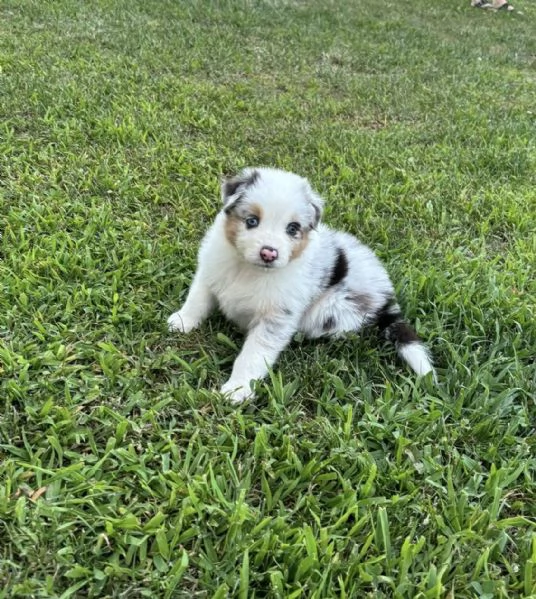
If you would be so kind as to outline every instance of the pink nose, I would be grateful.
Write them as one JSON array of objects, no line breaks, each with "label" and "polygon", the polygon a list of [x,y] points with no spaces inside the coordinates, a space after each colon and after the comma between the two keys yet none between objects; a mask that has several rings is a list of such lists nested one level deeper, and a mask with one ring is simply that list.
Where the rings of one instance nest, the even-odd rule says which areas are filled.
[{"label": "pink nose", "polygon": [[277,250],[273,248],[268,246],[263,246],[260,251],[260,255],[263,261],[267,263],[270,263],[276,260],[278,256],[278,254]]}]

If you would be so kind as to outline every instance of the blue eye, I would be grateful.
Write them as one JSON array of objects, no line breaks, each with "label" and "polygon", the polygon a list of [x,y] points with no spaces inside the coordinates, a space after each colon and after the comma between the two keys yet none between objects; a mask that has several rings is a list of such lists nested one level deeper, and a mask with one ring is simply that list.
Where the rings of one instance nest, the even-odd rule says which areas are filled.
[{"label": "blue eye", "polygon": [[287,234],[293,237],[297,235],[301,228],[300,224],[296,222],[292,222],[290,223],[289,223],[286,229]]},{"label": "blue eye", "polygon": [[259,219],[255,216],[250,216],[244,220],[247,228],[249,229],[257,227],[259,224]]}]

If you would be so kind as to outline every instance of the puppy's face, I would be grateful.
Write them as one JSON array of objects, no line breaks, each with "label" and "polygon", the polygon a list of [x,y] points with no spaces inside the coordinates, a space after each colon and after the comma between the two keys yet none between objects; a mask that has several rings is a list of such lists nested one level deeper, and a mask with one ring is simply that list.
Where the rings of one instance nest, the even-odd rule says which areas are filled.
[{"label": "puppy's face", "polygon": [[306,180],[294,174],[273,169],[258,168],[245,170],[236,177],[224,182],[222,189],[225,218],[225,233],[228,240],[235,248],[240,257],[249,263],[267,269],[283,268],[291,261],[299,257],[307,247],[311,231],[315,229],[321,216],[322,199],[314,193]]}]

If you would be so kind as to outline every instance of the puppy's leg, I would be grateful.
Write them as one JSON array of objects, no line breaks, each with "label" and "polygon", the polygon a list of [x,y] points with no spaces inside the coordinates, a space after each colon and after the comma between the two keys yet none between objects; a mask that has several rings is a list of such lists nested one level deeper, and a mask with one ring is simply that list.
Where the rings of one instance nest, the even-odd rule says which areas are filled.
[{"label": "puppy's leg", "polygon": [[233,404],[237,404],[254,395],[249,386],[252,379],[263,379],[268,373],[268,369],[273,366],[282,350],[287,346],[296,330],[294,323],[282,320],[264,319],[250,329],[243,347],[234,363],[230,379],[222,387],[221,392],[227,395]]},{"label": "puppy's leg", "polygon": [[209,288],[204,282],[201,276],[197,273],[194,278],[185,303],[179,311],[173,313],[168,319],[168,326],[170,331],[177,331],[187,333],[198,326],[203,322],[213,309],[215,305],[215,299]]}]

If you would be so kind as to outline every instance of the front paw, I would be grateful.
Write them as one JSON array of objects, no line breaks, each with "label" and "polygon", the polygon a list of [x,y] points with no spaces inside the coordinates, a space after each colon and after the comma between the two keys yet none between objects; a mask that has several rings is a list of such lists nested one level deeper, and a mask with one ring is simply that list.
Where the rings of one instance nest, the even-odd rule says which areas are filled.
[{"label": "front paw", "polygon": [[221,389],[221,393],[229,399],[232,404],[237,405],[243,402],[247,399],[251,399],[254,397],[254,393],[248,383],[244,384],[235,381],[229,380],[223,385]]},{"label": "front paw", "polygon": [[193,318],[184,312],[184,310],[179,310],[170,316],[167,321],[169,331],[174,332],[176,331],[184,333],[188,333],[192,330],[197,327],[199,323],[197,319]]}]

